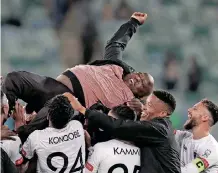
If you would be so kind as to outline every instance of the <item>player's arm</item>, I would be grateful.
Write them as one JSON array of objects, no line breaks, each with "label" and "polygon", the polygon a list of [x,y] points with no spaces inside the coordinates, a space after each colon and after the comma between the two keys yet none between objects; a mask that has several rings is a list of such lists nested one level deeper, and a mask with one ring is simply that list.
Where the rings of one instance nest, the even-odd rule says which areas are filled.
[{"label": "player's arm", "polygon": [[12,142],[10,147],[11,147],[12,154],[12,158],[15,158],[15,164],[18,168],[19,167],[21,166],[23,162],[23,158],[21,154],[20,153],[20,149],[22,145],[21,146],[21,141],[19,137],[16,137],[16,141]]},{"label": "player's arm", "polygon": [[[181,173],[201,173],[205,172],[210,173],[210,169],[212,173],[213,172],[214,172],[213,166],[217,166],[215,165],[218,164],[218,160],[217,155],[218,157],[218,152],[215,148],[213,151],[206,149],[204,154],[202,156],[195,159],[190,163],[181,168]],[[218,172],[218,167],[217,170]]]},{"label": "player's arm", "polygon": [[64,95],[68,98],[71,103],[72,107],[76,110],[82,113],[87,118],[89,122],[93,124],[93,125],[102,129],[115,137],[125,140],[136,142],[136,143],[141,145],[152,144],[157,144],[157,145],[163,142],[164,142],[167,137],[167,132],[165,128],[159,123],[152,122],[146,121],[147,122],[131,121],[126,121],[118,119],[115,119],[103,113],[101,113],[97,111],[87,109],[81,105],[77,99],[72,95],[69,93],[64,93]]},{"label": "player's arm", "polygon": [[190,163],[183,167],[181,167],[181,173],[191,173],[189,172],[194,173],[200,173],[206,170],[208,166],[207,164],[207,160],[206,163],[204,159],[202,160],[201,158],[197,158],[195,159]]},{"label": "player's arm", "polygon": [[115,119],[102,113],[95,111],[90,110],[86,110],[85,115],[88,119],[88,121],[94,125],[95,126],[97,126],[102,129],[106,132],[114,136],[115,137],[123,140],[132,141],[140,145],[155,144],[157,145],[163,142],[167,137],[167,133],[164,128],[161,124],[147,121],[142,122],[138,121],[130,121],[132,120],[127,121],[119,119]]},{"label": "player's arm", "polygon": [[25,169],[26,171],[24,164],[23,166],[24,161],[23,157],[20,153],[20,151],[21,147],[22,147],[20,138],[16,136],[16,138],[15,136],[16,141],[11,142],[10,148],[11,152],[11,159],[12,157],[14,161],[15,159],[15,164],[18,171],[21,172],[25,172]]},{"label": "player's arm", "polygon": [[142,24],[143,24],[147,17],[147,14],[137,12],[133,14],[128,22],[122,25],[109,41],[108,41],[106,46],[105,48],[105,52],[104,59],[115,60],[120,59],[118,60],[122,60],[122,53],[126,47],[133,34],[135,33],[138,26]]},{"label": "player's arm", "polygon": [[218,171],[218,162],[217,164],[211,167],[205,171],[203,172],[206,173],[217,173]]},{"label": "player's arm", "polygon": [[11,160],[6,152],[1,148],[1,173],[18,173],[18,171],[16,167]]},{"label": "player's arm", "polygon": [[99,145],[100,144],[97,144],[93,147],[90,147],[89,150],[89,154],[88,159],[85,166],[86,170],[84,171],[87,173],[94,173],[98,172],[98,170],[100,163],[102,159],[101,157],[103,153],[103,149],[102,151]]},{"label": "player's arm", "polygon": [[23,157],[25,161],[28,161],[33,158],[36,148],[36,141],[40,140],[38,138],[38,133],[39,132],[35,131],[34,132],[30,134],[30,135],[25,142],[22,147],[20,152]]}]

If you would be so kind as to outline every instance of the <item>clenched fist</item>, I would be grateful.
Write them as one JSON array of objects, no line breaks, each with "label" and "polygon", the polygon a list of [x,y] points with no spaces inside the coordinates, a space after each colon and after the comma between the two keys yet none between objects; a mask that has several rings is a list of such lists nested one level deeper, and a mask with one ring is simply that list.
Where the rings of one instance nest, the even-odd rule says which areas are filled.
[{"label": "clenched fist", "polygon": [[132,16],[131,17],[131,18],[135,18],[137,20],[142,24],[144,23],[147,18],[147,14],[145,13],[138,12],[134,12]]}]

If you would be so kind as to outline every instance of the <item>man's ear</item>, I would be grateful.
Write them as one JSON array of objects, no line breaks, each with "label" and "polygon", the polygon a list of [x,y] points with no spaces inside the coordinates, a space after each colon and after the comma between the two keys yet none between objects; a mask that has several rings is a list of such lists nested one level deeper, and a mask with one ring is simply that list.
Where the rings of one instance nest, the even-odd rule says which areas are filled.
[{"label": "man's ear", "polygon": [[168,111],[162,111],[161,113],[161,117],[165,117],[169,115]]},{"label": "man's ear", "polygon": [[207,114],[203,114],[202,119],[203,123],[204,122],[209,120],[209,116]]}]

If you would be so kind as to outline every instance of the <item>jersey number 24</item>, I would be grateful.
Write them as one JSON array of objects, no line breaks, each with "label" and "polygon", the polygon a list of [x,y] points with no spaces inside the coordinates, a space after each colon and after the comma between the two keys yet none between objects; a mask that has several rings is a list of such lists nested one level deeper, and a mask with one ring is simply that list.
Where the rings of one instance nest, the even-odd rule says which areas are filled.
[{"label": "jersey number 24", "polygon": [[[52,158],[57,157],[62,157],[64,160],[64,164],[62,168],[59,173],[64,173],[68,167],[68,158],[64,153],[60,152],[55,152],[51,154],[47,157],[47,164],[49,168],[53,171],[55,171],[58,169],[54,166],[53,166],[51,162]],[[81,147],[78,153],[75,161],[71,169],[70,168],[70,173],[77,172],[77,171],[81,171],[81,173],[83,173],[84,165],[82,157],[82,152]],[[77,167],[76,166],[79,160],[80,160],[80,167],[75,168]]]}]

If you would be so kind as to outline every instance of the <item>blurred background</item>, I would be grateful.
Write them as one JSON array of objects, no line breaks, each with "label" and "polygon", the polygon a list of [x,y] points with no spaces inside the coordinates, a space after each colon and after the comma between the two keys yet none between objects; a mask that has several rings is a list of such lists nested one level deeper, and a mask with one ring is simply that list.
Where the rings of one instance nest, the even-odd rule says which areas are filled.
[{"label": "blurred background", "polygon": [[[128,20],[131,15],[134,11],[146,12],[149,16],[146,22],[137,32],[133,37],[126,49],[123,56],[124,60],[132,66],[138,71],[147,72],[151,73],[155,79],[155,87],[166,89],[173,93],[177,100],[177,108],[172,118],[175,128],[181,129],[187,118],[187,109],[201,99],[206,97],[218,104],[218,0],[1,0],[1,33],[2,41],[1,72],[3,76],[13,70],[25,70],[48,76],[55,77],[66,68],[93,60],[102,58],[106,42],[123,23]],[[218,140],[218,124],[213,130],[214,135]]]}]

